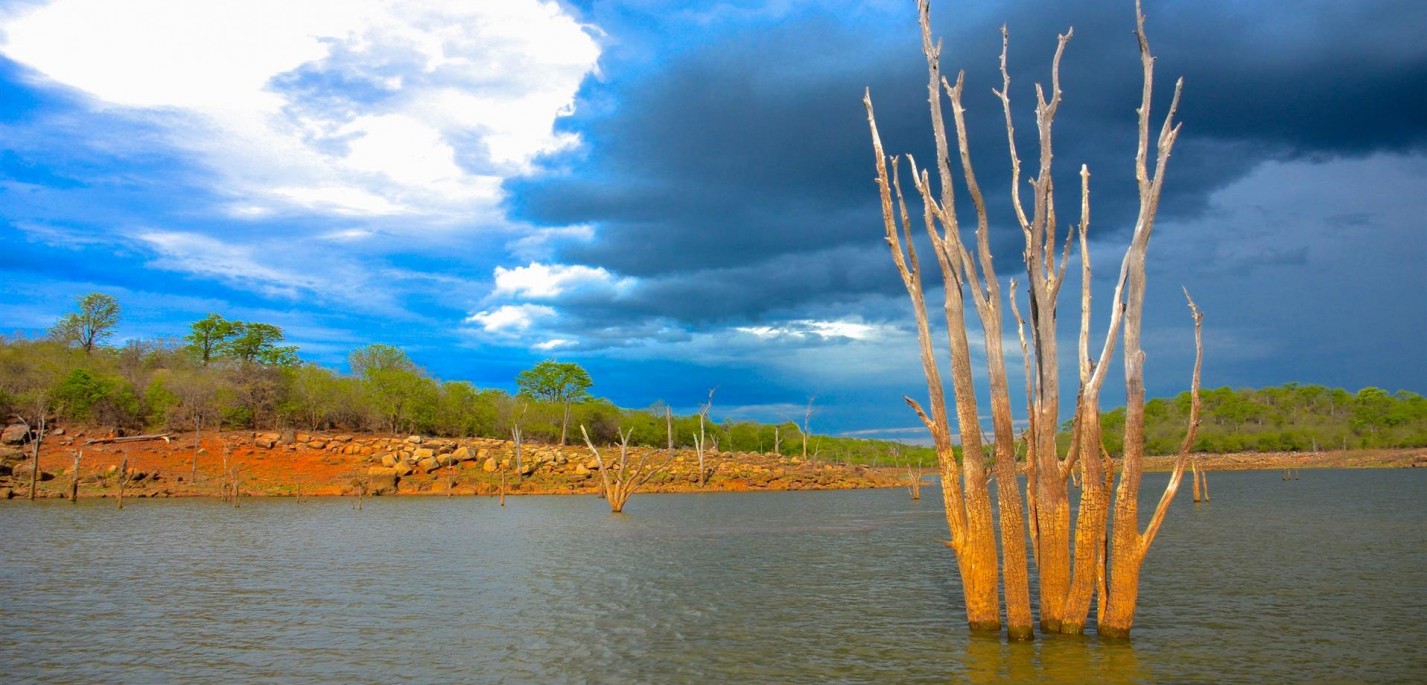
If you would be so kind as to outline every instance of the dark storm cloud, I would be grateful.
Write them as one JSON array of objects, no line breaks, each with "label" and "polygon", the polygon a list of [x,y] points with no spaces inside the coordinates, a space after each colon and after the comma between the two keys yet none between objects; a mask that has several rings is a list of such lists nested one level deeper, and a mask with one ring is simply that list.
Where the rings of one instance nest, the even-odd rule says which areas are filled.
[{"label": "dark storm cloud", "polygon": [[[923,165],[931,163],[925,76],[911,7],[878,25],[844,26],[831,11],[789,18],[774,27],[750,25],[673,53],[663,69],[626,78],[588,84],[570,125],[586,142],[577,157],[550,161],[568,172],[510,184],[514,214],[539,224],[593,224],[596,240],[563,248],[560,260],[604,267],[644,279],[637,309],[690,322],[745,319],[854,290],[891,292],[901,287],[884,258],[862,93],[870,85],[888,153],[912,152]],[[1427,25],[1427,6],[1416,2],[1284,3],[1174,2],[1148,5],[1150,43],[1157,55],[1155,131],[1177,76],[1184,75],[1183,134],[1172,158],[1161,218],[1190,218],[1205,210],[1209,196],[1269,159],[1367,154],[1379,150],[1421,149],[1427,141],[1421,113],[1427,105],[1427,52],[1409,27]],[[1062,222],[1078,220],[1078,167],[1083,162],[1092,170],[1092,234],[1121,236],[1132,226],[1136,206],[1132,167],[1140,83],[1131,4],[1067,7],[1024,2],[963,21],[939,5],[933,9],[938,32],[945,37],[944,72],[968,71],[965,102],[979,180],[988,198],[1004,275],[1016,274],[1021,241],[1007,197],[1009,171],[1000,103],[990,92],[999,85],[1000,21],[1008,25],[1019,153],[1027,176],[1035,172],[1034,83],[1048,83],[1056,33],[1075,26],[1061,72],[1065,100],[1056,123],[1056,175]],[[620,35],[620,41],[649,40],[649,36]]]}]

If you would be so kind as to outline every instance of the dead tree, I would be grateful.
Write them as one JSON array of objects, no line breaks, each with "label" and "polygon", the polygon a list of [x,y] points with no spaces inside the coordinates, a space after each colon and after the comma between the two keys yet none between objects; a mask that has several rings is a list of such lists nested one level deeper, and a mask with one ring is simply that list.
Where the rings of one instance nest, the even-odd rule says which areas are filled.
[{"label": "dead tree", "polygon": [[[599,468],[603,491],[613,513],[621,513],[629,497],[658,473],[663,470],[667,463],[653,464],[647,461],[647,451],[631,463],[629,456],[629,439],[633,432],[632,428],[627,431],[620,430],[620,457],[617,463],[609,464],[604,461],[602,456],[589,437],[585,427],[581,424],[581,431],[587,445],[595,457]],[[611,476],[610,470],[617,472]]]},{"label": "dead tree", "polygon": [[43,408],[39,413],[34,426],[22,415],[17,416],[26,429],[26,435],[30,438],[32,454],[30,480],[28,492],[28,499],[32,501],[36,499],[40,471],[39,458],[41,446],[46,434],[47,422],[47,409]]},{"label": "dead tree", "polygon": [[523,470],[522,456],[523,450],[523,432],[520,424],[529,407],[527,404],[522,404],[520,412],[516,416],[511,428],[515,465],[517,474],[521,474]]},{"label": "dead tree", "polygon": [[71,503],[77,503],[78,499],[80,471],[80,466],[82,458],[82,450],[69,450],[73,456],[73,469],[70,487],[70,499]]},{"label": "dead tree", "polygon": [[709,471],[706,467],[706,449],[707,437],[705,433],[705,427],[711,407],[715,389],[710,389],[707,402],[701,405],[698,416],[699,420],[699,431],[693,435],[698,463],[698,476],[697,481],[700,488],[705,488]]},{"label": "dead tree", "polygon": [[126,486],[130,480],[130,476],[127,457],[124,457],[121,462],[117,484],[118,487],[116,500],[118,509],[123,509],[123,500]]},{"label": "dead tree", "polygon": [[810,396],[805,411],[801,428],[802,446],[802,458],[807,461],[808,455],[808,441],[811,417],[818,411],[814,407],[815,396]]},{"label": "dead tree", "polygon": [[920,501],[920,490],[923,476],[920,471],[909,462],[906,465],[908,489],[912,500],[916,501]]},{"label": "dead tree", "polygon": [[[998,565],[1003,568],[1008,630],[1013,640],[1032,637],[1024,511],[1029,511],[1031,551],[1038,568],[1042,630],[1075,633],[1083,631],[1093,597],[1099,591],[1102,635],[1127,635],[1132,618],[1139,566],[1159,524],[1139,533],[1135,507],[1144,450],[1143,352],[1139,344],[1145,285],[1145,258],[1161,192],[1165,165],[1180,128],[1173,121],[1180,90],[1178,86],[1158,137],[1153,174],[1148,166],[1152,63],[1138,2],[1135,21],[1144,75],[1136,166],[1140,207],[1131,243],[1123,257],[1102,349],[1093,357],[1090,348],[1089,169],[1080,167],[1080,221],[1061,243],[1052,178],[1052,126],[1061,102],[1059,65],[1072,31],[1060,36],[1052,62],[1049,94],[1037,84],[1038,172],[1029,182],[1029,204],[1022,199],[1021,161],[1017,153],[1007,65],[1008,35],[1003,27],[1001,100],[1011,165],[1011,203],[1023,237],[1029,318],[1021,319],[1011,281],[1011,302],[1024,357],[1028,410],[1026,507],[1015,485],[1017,457],[1002,339],[1001,288],[991,253],[986,205],[973,169],[962,100],[964,76],[952,83],[940,75],[940,44],[931,36],[928,0],[919,1],[922,47],[929,71],[928,90],[938,184],[908,156],[913,184],[922,203],[921,218],[942,278],[953,399],[949,408],[933,344],[910,216],[898,177],[899,159],[883,152],[869,93],[864,99],[873,141],[886,240],[913,306],[930,406],[906,399],[930,431],[938,456],[952,547],[962,576],[968,621],[973,629],[1000,629]],[[1056,309],[1073,247],[1078,242],[1082,282],[1077,395],[1070,448],[1062,455],[1055,441],[1061,418]],[[1099,394],[1122,337],[1127,399],[1125,475],[1115,493],[1113,533],[1109,532],[1113,472],[1101,440]],[[983,447],[966,320],[969,298],[983,332],[993,436],[988,449]],[[974,246],[964,240],[957,212],[948,129],[942,114],[943,98],[950,102],[961,177],[975,215]],[[987,482],[995,478],[1002,556],[999,564]],[[1072,530],[1069,479],[1082,475],[1081,504]],[[950,410],[954,411],[964,458],[953,453]]]},{"label": "dead tree", "polygon": [[1196,503],[1209,501],[1209,496],[1207,482],[1207,474],[1205,469],[1201,468],[1199,457],[1194,457],[1191,462],[1192,476],[1192,483],[1193,501]]}]

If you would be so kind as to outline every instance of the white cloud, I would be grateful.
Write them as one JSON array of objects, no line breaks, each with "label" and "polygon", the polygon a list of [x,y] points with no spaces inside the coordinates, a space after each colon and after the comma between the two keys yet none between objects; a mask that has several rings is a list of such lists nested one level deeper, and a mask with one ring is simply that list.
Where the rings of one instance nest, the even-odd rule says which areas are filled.
[{"label": "white cloud", "polygon": [[495,289],[492,295],[538,299],[551,299],[572,291],[616,295],[632,286],[635,280],[629,278],[616,278],[603,267],[595,268],[579,265],[544,264],[534,261],[527,266],[511,268],[497,267],[494,271]]},{"label": "white cloud", "polygon": [[595,70],[600,48],[589,33],[555,3],[535,0],[465,3],[365,0],[321,2],[194,0],[56,0],[1,24],[0,52],[52,81],[86,93],[101,105],[154,114],[176,147],[193,151],[219,175],[235,216],[259,217],[277,210],[349,215],[415,215],[441,218],[498,216],[501,179],[529,171],[535,156],[579,144],[576,136],[552,130],[557,117],[571,114],[574,96],[583,78]]},{"label": "white cloud", "polygon": [[504,305],[493,310],[479,312],[471,315],[466,319],[467,323],[479,324],[485,333],[499,335],[510,335],[526,331],[540,320],[554,317],[557,313],[552,308],[541,305],[521,304],[523,305]]},{"label": "white cloud", "polygon": [[842,320],[821,321],[817,320],[793,320],[774,325],[739,327],[733,330],[751,335],[761,339],[806,339],[815,338],[826,340],[874,341],[883,336],[896,334],[896,330],[888,326],[869,325],[858,321]]}]

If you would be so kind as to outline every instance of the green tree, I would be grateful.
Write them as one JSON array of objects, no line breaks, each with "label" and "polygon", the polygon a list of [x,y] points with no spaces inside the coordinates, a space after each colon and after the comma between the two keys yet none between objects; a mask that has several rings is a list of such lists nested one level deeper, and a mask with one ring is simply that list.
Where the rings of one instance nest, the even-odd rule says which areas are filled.
[{"label": "green tree", "polygon": [[419,370],[417,366],[402,349],[391,345],[374,343],[353,351],[348,356],[349,366],[353,375],[365,378],[374,373],[390,370],[398,370],[415,372]]},{"label": "green tree", "polygon": [[220,347],[224,354],[246,363],[255,363],[271,366],[290,366],[298,363],[297,346],[287,345],[278,345],[285,339],[281,327],[264,323],[248,323],[235,321],[236,331],[232,337],[224,341]]},{"label": "green tree", "polygon": [[114,297],[100,293],[90,293],[79,297],[76,300],[79,311],[66,314],[60,318],[50,332],[53,338],[66,344],[77,346],[90,355],[94,348],[104,340],[112,336],[119,319],[120,307]]},{"label": "green tree", "polygon": [[190,325],[191,333],[183,338],[189,343],[188,347],[198,356],[204,366],[208,365],[212,358],[219,355],[230,339],[237,335],[243,326],[242,322],[227,320],[215,313],[211,313],[206,317]]},{"label": "green tree", "polygon": [[439,404],[439,389],[434,380],[430,378],[399,348],[382,344],[372,344],[354,351],[349,356],[349,366],[360,376],[370,408],[379,415],[381,425],[392,432],[413,431],[435,426]]},{"label": "green tree", "polygon": [[551,359],[542,361],[533,367],[519,373],[516,380],[520,395],[561,405],[563,412],[560,436],[560,445],[565,446],[570,413],[571,403],[581,402],[589,398],[589,389],[594,385],[588,372],[577,364],[570,362],[561,363]]}]

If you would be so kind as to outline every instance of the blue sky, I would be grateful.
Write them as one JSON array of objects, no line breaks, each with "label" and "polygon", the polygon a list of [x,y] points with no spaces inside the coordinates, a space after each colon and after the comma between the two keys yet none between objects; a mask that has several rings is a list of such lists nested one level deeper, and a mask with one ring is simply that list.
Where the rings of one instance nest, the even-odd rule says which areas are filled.
[{"label": "blue sky", "polygon": [[[690,411],[716,386],[715,416],[769,420],[797,417],[815,396],[817,431],[915,439],[922,431],[899,397],[925,394],[904,292],[884,245],[861,93],[870,87],[887,149],[932,158],[914,5],[911,1],[547,2],[269,2],[25,0],[0,4],[0,329],[39,335],[87,291],[111,293],[124,307],[118,340],[180,335],[209,312],[282,326],[305,360],[344,370],[347,352],[373,341],[399,345],[436,377],[511,389],[516,372],[550,356],[590,368],[597,393],[632,408],[662,400]],[[1415,1],[1173,2],[1145,4],[1162,89],[1184,75],[1183,133],[1170,166],[1150,263],[1147,382],[1152,396],[1186,390],[1194,348],[1180,286],[1189,287],[1206,315],[1205,385],[1256,386],[1292,382],[1427,391],[1427,55],[1427,5]],[[948,73],[965,68],[973,155],[989,196],[1001,274],[1016,274],[1021,238],[1012,221],[996,68],[1002,22],[1008,26],[1022,158],[1033,158],[1033,83],[1046,81],[1056,33],[1074,27],[1061,72],[1065,97],[1056,131],[1057,185],[1071,189],[1081,162],[1092,169],[1092,243],[1101,313],[1134,214],[1133,129],[1139,84],[1131,2],[1045,4],[1010,1],[932,7]],[[1062,193],[1062,217],[1076,216],[1078,199]]]}]

